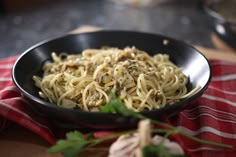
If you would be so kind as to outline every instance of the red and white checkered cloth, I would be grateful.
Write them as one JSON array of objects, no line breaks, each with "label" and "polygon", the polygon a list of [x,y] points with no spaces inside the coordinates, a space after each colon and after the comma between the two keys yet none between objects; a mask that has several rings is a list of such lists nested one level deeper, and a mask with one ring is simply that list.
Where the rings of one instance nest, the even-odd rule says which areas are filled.
[{"label": "red and white checkered cloth", "polygon": [[[207,140],[233,145],[235,149],[224,149],[217,147],[211,147],[207,145],[200,144],[178,136],[176,139],[184,148],[191,157],[236,157],[236,81],[236,63],[232,63],[218,60],[212,60],[210,61],[213,72],[213,78],[208,88],[197,102],[179,114],[174,122],[170,122],[184,131],[194,136]],[[12,57],[10,58],[0,60],[0,130],[3,130],[9,122],[14,122],[25,127],[41,136],[50,143],[54,144],[56,139],[55,136],[55,132],[52,131],[53,129],[47,121],[47,120],[35,114],[31,110],[28,106],[26,101],[24,100],[19,92],[14,85],[11,78],[11,69],[17,57]],[[108,132],[100,132],[96,134],[100,136],[106,134]]]}]

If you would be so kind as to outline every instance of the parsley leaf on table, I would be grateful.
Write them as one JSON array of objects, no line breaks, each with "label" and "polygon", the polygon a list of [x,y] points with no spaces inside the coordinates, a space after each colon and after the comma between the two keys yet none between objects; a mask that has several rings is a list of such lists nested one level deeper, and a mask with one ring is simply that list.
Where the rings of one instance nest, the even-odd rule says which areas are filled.
[{"label": "parsley leaf on table", "polygon": [[52,153],[59,152],[61,151],[63,156],[66,157],[74,157],[80,153],[85,147],[86,149],[87,144],[89,143],[87,139],[85,138],[84,138],[83,134],[78,131],[74,131],[66,134],[66,139],[64,140],[59,140],[55,145],[48,149],[48,151]]}]

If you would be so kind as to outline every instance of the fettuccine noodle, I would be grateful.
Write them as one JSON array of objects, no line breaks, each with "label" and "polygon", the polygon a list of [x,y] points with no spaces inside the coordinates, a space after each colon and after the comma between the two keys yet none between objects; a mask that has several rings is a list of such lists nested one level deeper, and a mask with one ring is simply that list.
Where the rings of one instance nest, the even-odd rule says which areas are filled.
[{"label": "fettuccine noodle", "polygon": [[52,53],[53,62],[45,64],[43,68],[43,77],[33,76],[33,80],[35,81],[35,85],[41,89],[39,95],[50,102],[66,108],[78,108],[84,111],[97,111],[110,100],[109,93],[112,92],[122,99],[126,107],[135,111],[139,111],[157,109],[174,103],[193,94],[194,91],[188,92],[186,87],[188,80],[180,68],[175,65],[169,60],[169,56],[165,54],[158,54],[152,57],[145,52],[137,49],[134,47],[128,47],[123,49],[114,48],[96,49],[86,49],[80,54],[71,55],[63,53],[56,55],[56,53]]}]

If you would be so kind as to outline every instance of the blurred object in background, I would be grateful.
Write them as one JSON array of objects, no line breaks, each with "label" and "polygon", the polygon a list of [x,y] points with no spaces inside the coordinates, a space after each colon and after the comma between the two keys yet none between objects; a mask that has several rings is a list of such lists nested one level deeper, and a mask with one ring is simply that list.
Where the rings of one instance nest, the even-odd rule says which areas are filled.
[{"label": "blurred object in background", "polygon": [[215,0],[215,3],[213,0],[212,4],[211,8],[215,11],[227,21],[231,22],[236,24],[236,0]]},{"label": "blurred object in background", "polygon": [[218,48],[222,49],[222,48],[227,46],[233,49],[236,49],[236,4],[236,0],[206,0],[204,4],[204,9],[206,14],[208,15],[212,25],[212,27],[214,34],[213,42]]},{"label": "blurred object in background", "polygon": [[160,4],[174,3],[178,4],[177,3],[181,4],[186,3],[190,3],[192,4],[197,2],[198,3],[203,0],[109,0],[112,1],[118,4],[127,5],[137,7],[154,7]]},{"label": "blurred object in background", "polygon": [[112,1],[119,4],[129,5],[137,7],[152,7],[158,5],[156,4],[160,4],[167,1],[172,1],[170,0],[110,0]]},{"label": "blurred object in background", "polygon": [[208,18],[198,10],[197,5],[196,4],[201,0],[166,0],[162,3],[156,4],[150,7],[133,7],[130,5],[120,5],[120,2],[114,2],[114,0],[0,0],[3,5],[3,1],[7,9],[5,14],[0,15],[0,58],[19,54],[29,47],[45,39],[60,36],[82,25],[88,25],[97,26],[105,29],[118,30],[130,30],[141,31],[165,35],[180,40],[182,40],[190,44],[199,45],[207,47],[213,47],[210,37],[211,30],[208,23]]},{"label": "blurred object in background", "polygon": [[3,13],[7,13],[12,12],[19,11],[31,8],[32,10],[32,8],[36,8],[37,6],[37,8],[43,5],[49,3],[47,2],[52,2],[52,0],[48,1],[49,0],[0,0],[0,12]]}]

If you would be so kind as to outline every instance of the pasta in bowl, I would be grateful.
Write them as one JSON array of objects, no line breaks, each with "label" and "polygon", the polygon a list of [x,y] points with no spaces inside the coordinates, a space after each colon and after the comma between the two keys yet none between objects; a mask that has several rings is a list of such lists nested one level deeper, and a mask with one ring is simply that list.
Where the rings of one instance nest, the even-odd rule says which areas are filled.
[{"label": "pasta in bowl", "polygon": [[30,48],[23,53],[16,62],[12,71],[12,77],[15,84],[29,103],[29,106],[38,114],[48,119],[52,124],[66,128],[76,128],[85,127],[103,129],[110,129],[135,126],[137,122],[136,118],[122,116],[114,113],[103,113],[99,111],[110,99],[109,93],[113,93],[123,101],[124,105],[128,108],[141,113],[150,118],[162,120],[161,119],[177,114],[197,99],[202,94],[209,84],[211,77],[211,71],[210,66],[206,58],[198,51],[192,47],[182,42],[161,35],[127,31],[99,31],[95,32],[68,35],[42,42]]},{"label": "pasta in bowl", "polygon": [[168,54],[158,54],[151,56],[146,52],[133,47],[127,47],[122,49],[111,47],[113,48],[95,49],[86,49],[80,54],[70,54],[62,53],[58,55],[56,53],[52,53],[53,62],[45,64],[43,67],[43,77],[33,76],[36,86],[42,90],[38,94],[43,98],[61,107],[79,109],[85,111],[100,111],[101,107],[110,101],[109,94],[111,92],[115,93],[124,103],[127,108],[137,112],[148,110],[158,109],[167,105],[171,105],[180,100],[189,97],[198,89],[197,87],[193,90],[189,92],[187,88],[188,79],[182,71],[183,70],[170,61]]}]

